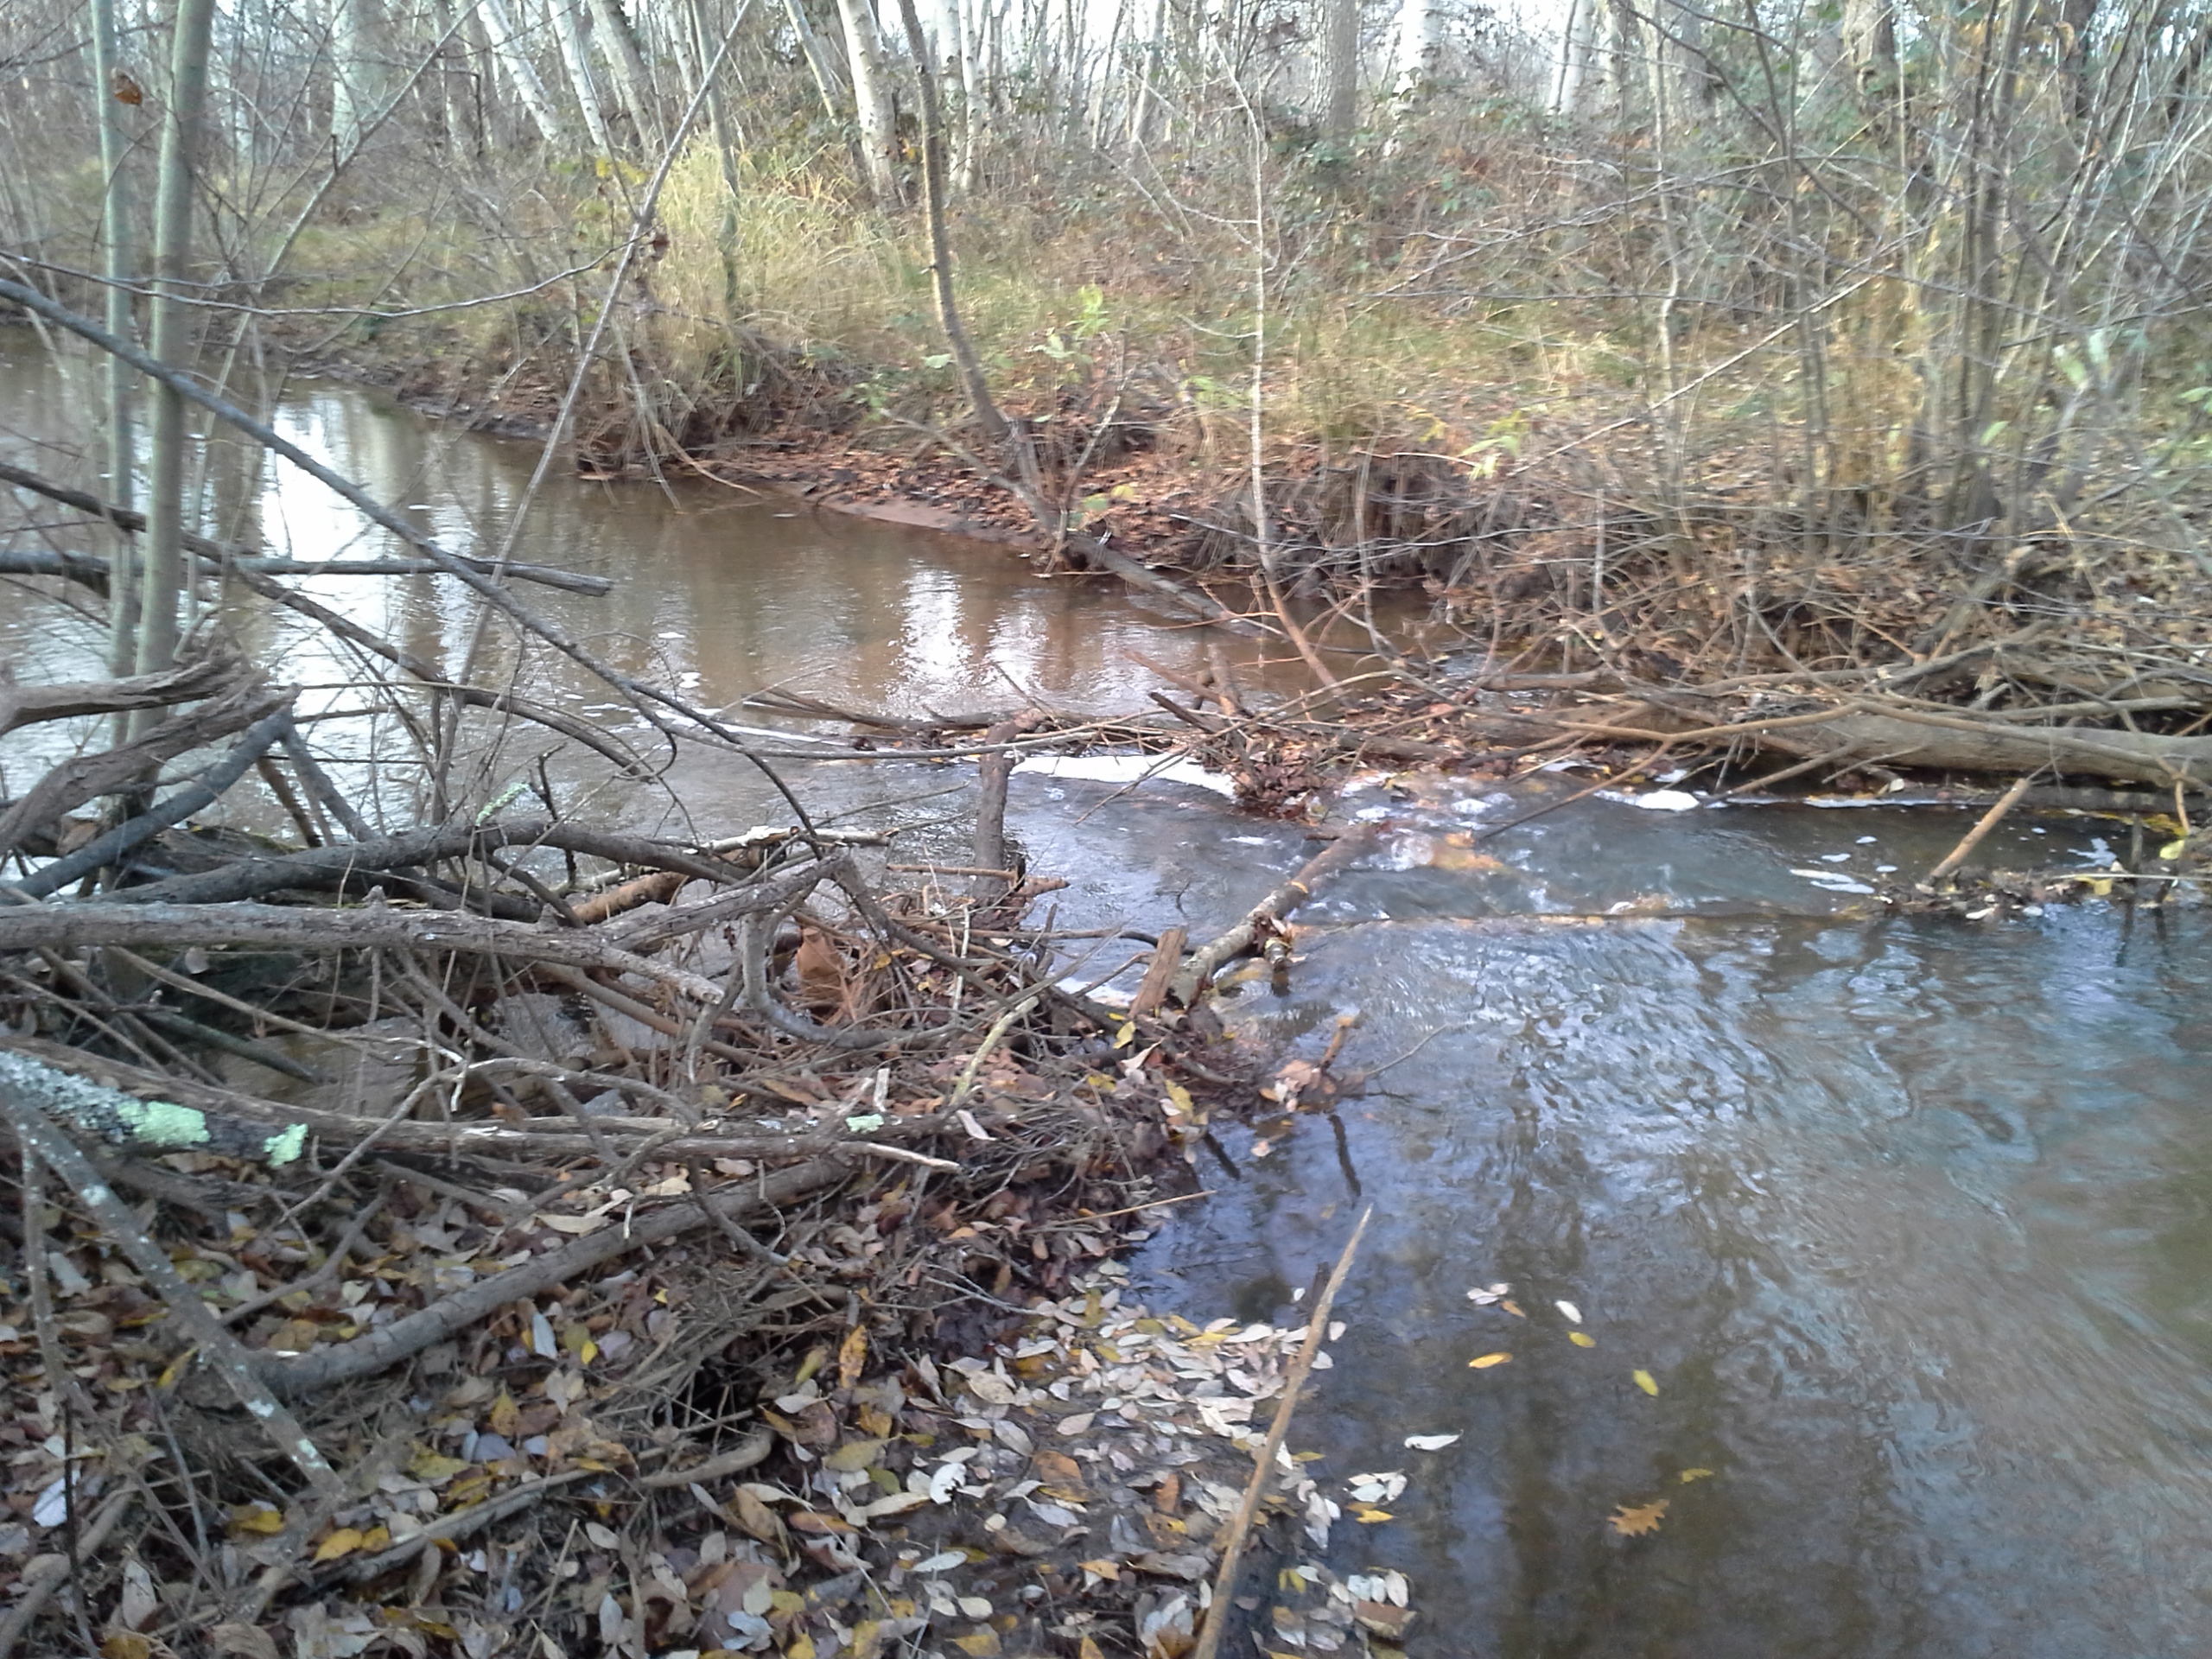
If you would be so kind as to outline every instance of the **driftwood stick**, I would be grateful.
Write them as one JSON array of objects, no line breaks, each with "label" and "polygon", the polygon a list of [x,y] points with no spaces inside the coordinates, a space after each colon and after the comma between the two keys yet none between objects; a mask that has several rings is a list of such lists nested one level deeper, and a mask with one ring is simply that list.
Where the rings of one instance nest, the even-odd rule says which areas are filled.
[{"label": "driftwood stick", "polygon": [[1921,886],[1929,887],[1957,869],[1980,843],[2027,793],[2033,774],[2020,777],[2002,797],[1989,808],[1947,855],[1930,872]]},{"label": "driftwood stick", "polygon": [[232,748],[197,779],[71,854],[35,871],[16,885],[19,892],[34,899],[48,896],[104,868],[118,863],[159,832],[210,806],[233,785],[281,737],[292,721],[289,700],[283,707],[247,728]]},{"label": "driftwood stick", "polygon": [[[687,1200],[637,1214],[628,1224],[607,1226],[515,1268],[492,1274],[423,1308],[353,1339],[294,1356],[264,1355],[265,1378],[276,1393],[289,1398],[381,1371],[517,1301],[533,1299],[551,1286],[567,1281],[601,1263],[709,1224],[707,1213]],[[718,1211],[735,1224],[761,1216],[848,1178],[853,1167],[849,1155],[833,1154],[776,1173],[722,1198],[719,1192],[705,1195],[707,1211]]]},{"label": "driftwood stick", "polygon": [[137,1271],[157,1293],[206,1361],[222,1375],[242,1405],[260,1422],[274,1445],[320,1495],[334,1495],[342,1487],[338,1476],[289,1411],[278,1402],[257,1371],[253,1357],[232,1336],[203,1298],[180,1276],[167,1254],[147,1236],[134,1216],[79,1148],[48,1119],[39,1091],[0,1080],[0,1109],[18,1141],[73,1189],[110,1242],[119,1246]]},{"label": "driftwood stick", "polygon": [[[398,559],[302,562],[283,557],[252,555],[187,531],[181,538],[185,551],[219,567],[264,575],[396,575],[432,573],[445,568],[434,561]],[[56,484],[18,467],[0,462],[0,482],[14,486],[106,521],[128,534],[143,530],[143,513],[108,504],[88,493]],[[451,555],[486,575],[497,569],[509,577],[598,597],[612,591],[610,579],[537,565],[511,563],[498,567],[490,560]],[[109,561],[102,555],[67,553],[50,556],[56,567],[10,574],[60,575],[92,585],[105,586]]]},{"label": "driftwood stick", "polygon": [[[370,1141],[403,1154],[566,1159],[588,1155],[597,1149],[564,1118],[531,1118],[517,1127],[483,1119],[440,1122],[346,1115],[315,1107],[283,1104],[178,1078],[38,1039],[11,1038],[0,1049],[0,1087],[14,1081],[38,1094],[77,1128],[140,1153],[189,1147],[283,1166],[296,1158],[309,1134],[328,1145],[356,1145]],[[950,1172],[960,1166],[879,1140],[860,1140],[841,1132],[818,1134],[690,1132],[681,1121],[608,1116],[596,1121],[603,1136],[675,1159],[744,1158],[764,1163],[812,1159],[831,1154],[911,1163]],[[925,1139],[952,1127],[939,1115],[893,1119],[880,1134],[902,1140]],[[142,1095],[129,1094],[81,1076],[86,1070],[110,1075]],[[152,1175],[118,1168],[113,1179],[124,1185],[142,1184]],[[170,1202],[188,1202],[175,1192],[162,1192]]]},{"label": "driftwood stick", "polygon": [[1163,930],[1151,963],[1129,1006],[1128,1014],[1132,1020],[1145,1018],[1156,1013],[1166,994],[1187,940],[1187,928],[1179,925]]},{"label": "driftwood stick", "polygon": [[1347,1274],[1372,1211],[1371,1205],[1363,1211],[1314,1306],[1311,1308],[1306,1336],[1286,1379],[1285,1389],[1260,1452],[1255,1470],[1228,1529],[1206,1618],[1192,1659],[1216,1659],[1223,1637],[1243,1549],[1274,1472],[1274,1464],[1282,1446],[1301,1391],[1308,1379],[1326,1332],[1332,1302]]},{"label": "driftwood stick", "polygon": [[719,1001],[722,988],[701,976],[608,945],[580,931],[547,931],[521,924],[459,912],[412,912],[374,905],[356,909],[313,910],[252,904],[48,904],[0,910],[0,953],[45,947],[64,950],[109,945],[283,948],[322,951],[373,949],[461,953],[633,975],[658,982],[691,1001],[711,1004]]},{"label": "driftwood stick", "polygon": [[210,657],[161,672],[115,680],[40,685],[0,684],[0,736],[23,726],[48,721],[167,706],[207,696],[238,671],[236,663]]},{"label": "driftwood stick", "polygon": [[19,798],[0,808],[0,854],[52,836],[60,817],[95,798],[137,787],[161,765],[181,754],[244,729],[289,703],[293,693],[271,688],[253,678],[238,679],[193,712],[167,719],[135,741],[105,751],[75,757],[55,766]]},{"label": "driftwood stick", "polygon": [[265,1116],[257,1120],[218,1114],[167,1100],[141,1098],[89,1079],[27,1053],[0,1049],[0,1096],[34,1103],[82,1133],[136,1153],[194,1149],[282,1166],[295,1161],[304,1149],[308,1126],[299,1120],[280,1121],[285,1109],[267,1105]]},{"label": "driftwood stick", "polygon": [[1364,823],[1353,827],[1260,901],[1236,925],[1198,949],[1173,976],[1169,992],[1182,1006],[1190,1007],[1203,985],[1224,964],[1253,947],[1262,928],[1293,912],[1324,884],[1369,849],[1376,834],[1374,824]]}]

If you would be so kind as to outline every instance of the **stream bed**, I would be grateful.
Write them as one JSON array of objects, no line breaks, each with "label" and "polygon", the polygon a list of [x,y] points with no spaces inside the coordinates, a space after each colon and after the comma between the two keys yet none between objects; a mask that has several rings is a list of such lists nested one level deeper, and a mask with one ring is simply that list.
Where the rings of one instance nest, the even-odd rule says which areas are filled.
[{"label": "stream bed", "polygon": [[[1329,1112],[1220,1133],[1196,1172],[1213,1196],[1177,1206],[1130,1266],[1137,1293],[1161,1310],[1283,1322],[1367,1205],[1375,1214],[1338,1312],[1348,1326],[1291,1434],[1327,1488],[1359,1471],[1407,1475],[1387,1522],[1339,1521],[1328,1556],[1337,1570],[1402,1569],[1414,1584],[1415,1655],[2076,1658],[2198,1654],[2212,1618],[2212,1029],[2206,917],[2094,904],[1979,922],[1878,915],[1866,878],[1931,866],[1969,821],[1955,810],[1743,805],[1670,813],[1594,797],[1485,840],[1482,829],[1580,784],[1568,774],[1520,789],[1367,779],[1339,809],[1389,820],[1379,849],[1302,914],[1287,983],[1243,976],[1223,1008],[1237,1033],[1316,1059],[1343,1015],[1358,1014],[1338,1071],[1376,1074]],[[522,556],[615,577],[607,599],[533,594],[632,672],[656,671],[716,708],[771,684],[894,714],[1016,705],[1027,692],[1069,709],[1132,709],[1164,683],[1128,652],[1192,671],[1204,652],[1194,632],[1115,591],[1037,578],[1003,551],[793,508],[720,487],[553,482]],[[1240,817],[1217,793],[1166,780],[1136,786],[1022,772],[1008,816],[1065,927],[1217,930],[1316,850],[1298,826]],[[307,385],[285,408],[287,430],[467,551],[505,524],[535,458],[529,447],[449,431],[352,389]],[[582,810],[720,833],[781,815],[763,782],[728,756],[683,753],[663,790],[613,793],[586,767],[557,773]],[[956,855],[970,767],[800,766],[809,798]],[[464,590],[442,578],[315,578],[316,594],[425,655],[457,664],[474,616]],[[318,634],[244,610],[232,627],[336,720],[350,784],[375,800],[392,734],[346,722],[347,665]],[[233,493],[271,550],[319,558],[391,552],[309,482],[264,471]],[[0,651],[27,679],[96,671],[92,621],[18,587],[0,607]],[[0,364],[0,450],[29,458],[79,404],[67,377],[19,340]],[[2094,821],[2015,817],[1984,853],[1993,862],[2095,861]],[[543,694],[620,723],[603,693],[543,663],[503,660]],[[67,731],[45,727],[0,747],[12,785]],[[1126,940],[1067,969],[1086,981],[1122,968]],[[1655,1529],[1624,1536],[1608,1517],[1663,1503]],[[1294,669],[1247,664],[1255,688],[1290,688]],[[525,767],[521,749],[487,760],[488,787]]]}]

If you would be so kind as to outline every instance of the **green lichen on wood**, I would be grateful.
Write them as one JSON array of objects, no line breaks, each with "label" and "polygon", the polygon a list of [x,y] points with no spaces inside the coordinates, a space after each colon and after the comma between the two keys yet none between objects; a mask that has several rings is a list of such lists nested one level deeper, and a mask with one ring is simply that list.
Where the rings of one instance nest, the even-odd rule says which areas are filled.
[{"label": "green lichen on wood", "polygon": [[0,1050],[0,1087],[83,1133],[132,1151],[200,1150],[281,1167],[298,1160],[304,1151],[308,1128],[302,1122],[282,1127],[212,1113],[168,1101],[144,1100],[68,1072],[21,1053]]}]

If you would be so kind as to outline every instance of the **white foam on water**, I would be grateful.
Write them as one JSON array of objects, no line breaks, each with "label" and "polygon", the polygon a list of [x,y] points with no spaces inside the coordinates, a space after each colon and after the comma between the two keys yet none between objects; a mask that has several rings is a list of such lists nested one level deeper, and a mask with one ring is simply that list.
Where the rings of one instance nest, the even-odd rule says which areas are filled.
[{"label": "white foam on water", "polygon": [[1163,763],[1159,757],[1141,753],[1096,753],[1079,756],[1042,755],[1026,758],[1016,764],[1014,772],[1060,779],[1077,779],[1120,785],[1149,781],[1166,781],[1211,791],[1233,800],[1235,784],[1226,774],[1212,771],[1185,759]]}]

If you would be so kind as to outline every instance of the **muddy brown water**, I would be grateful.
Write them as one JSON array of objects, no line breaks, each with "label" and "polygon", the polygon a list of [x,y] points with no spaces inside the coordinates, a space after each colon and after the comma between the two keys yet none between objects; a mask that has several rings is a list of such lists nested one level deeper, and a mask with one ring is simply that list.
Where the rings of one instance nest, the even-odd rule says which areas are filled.
[{"label": "muddy brown water", "polygon": [[[2202,916],[2090,906],[2005,920],[1881,919],[1849,888],[1885,865],[1924,869],[1965,826],[1950,810],[1751,806],[1671,813],[1595,798],[1475,846],[1472,834],[1527,804],[1495,789],[1370,781],[1344,808],[1389,817],[1383,849],[1312,907],[1287,984],[1243,979],[1224,1005],[1240,1033],[1316,1058],[1341,1014],[1360,1014],[1344,1065],[1380,1073],[1334,1113],[1222,1133],[1197,1172],[1215,1196],[1177,1209],[1131,1266],[1143,1295],[1192,1316],[1284,1319],[1366,1205],[1376,1216],[1339,1312],[1348,1327],[1291,1436],[1336,1491],[1355,1471],[1407,1473],[1389,1522],[1339,1521],[1326,1555],[1339,1570],[1403,1569],[1425,1618],[1412,1648],[1428,1656],[1892,1656],[2069,1659],[2201,1654],[2212,1632],[2212,950]],[[608,600],[537,595],[631,669],[655,669],[717,706],[771,683],[899,713],[1011,703],[1017,684],[1065,707],[1133,709],[1160,683],[1124,651],[1194,668],[1200,642],[1117,593],[1037,579],[1004,553],[710,491],[558,483],[540,508],[526,556],[617,577]],[[1203,789],[1018,776],[1010,822],[1038,868],[1071,878],[1053,902],[1066,925],[1218,926],[1314,850],[1294,827],[1243,818]],[[525,447],[451,433],[355,391],[310,386],[287,407],[289,429],[464,548],[503,522],[534,459]],[[799,782],[861,823],[910,827],[900,845],[957,856],[965,767],[799,766]],[[321,580],[319,597],[451,662],[474,617],[465,593],[441,579]],[[271,545],[315,557],[387,550],[306,482],[265,474],[244,489]],[[62,603],[18,586],[0,604],[0,646],[27,678],[86,670],[94,632]],[[18,454],[69,426],[70,389],[21,340],[0,375],[0,443]],[[692,823],[710,834],[775,815],[758,781],[725,757],[683,754],[672,774]],[[339,719],[320,728],[364,799],[407,805],[395,734]],[[2110,825],[2038,818],[1999,830],[1998,860],[2093,863]],[[311,687],[345,678],[344,663],[304,629],[239,611],[240,635]],[[556,757],[568,804],[651,824],[676,817],[665,791],[607,789],[590,768]],[[607,699],[541,661],[521,664],[542,691],[621,724]],[[52,729],[0,745],[10,782],[51,753]],[[1664,1499],[1657,1531],[1621,1537],[1607,1516]],[[490,783],[514,778],[535,749],[521,743],[486,762]],[[1138,947],[1124,941],[1069,969],[1096,979]],[[1503,1281],[1525,1318],[1465,1295]],[[1405,1436],[1449,1433],[1443,1451],[1409,1450]],[[341,715],[347,692],[308,693]]]}]

